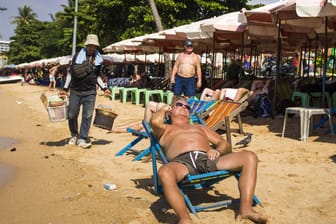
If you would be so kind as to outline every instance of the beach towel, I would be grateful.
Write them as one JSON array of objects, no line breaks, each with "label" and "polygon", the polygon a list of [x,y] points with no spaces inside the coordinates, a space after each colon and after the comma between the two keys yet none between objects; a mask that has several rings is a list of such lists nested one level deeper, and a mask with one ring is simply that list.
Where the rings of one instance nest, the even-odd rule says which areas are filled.
[{"label": "beach towel", "polygon": [[[78,54],[75,61],[75,64],[81,64],[87,60],[86,55],[86,48],[83,48]],[[103,59],[100,53],[96,49],[95,56],[95,65],[98,66],[102,64],[103,63]]]}]

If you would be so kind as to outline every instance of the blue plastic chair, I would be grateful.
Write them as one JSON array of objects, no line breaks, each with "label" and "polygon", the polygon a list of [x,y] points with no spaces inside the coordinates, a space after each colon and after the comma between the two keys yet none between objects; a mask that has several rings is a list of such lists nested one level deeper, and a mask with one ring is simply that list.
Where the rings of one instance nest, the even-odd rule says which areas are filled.
[{"label": "blue plastic chair", "polygon": [[[130,134],[134,135],[138,137],[132,141],[120,150],[115,156],[119,157],[120,156],[124,155],[127,151],[132,149],[133,145],[134,146],[142,140],[149,137],[148,136],[147,133],[142,131],[138,131],[130,128],[127,128],[127,132],[132,133]],[[150,148],[148,147],[136,156],[133,160],[134,161],[138,161],[142,159],[142,158],[150,153]]]},{"label": "blue plastic chair", "polygon": [[202,117],[202,113],[203,113],[208,109],[215,104],[215,101],[213,100],[210,101],[200,100],[194,98],[190,98],[187,102],[189,104],[191,108],[190,113],[191,121],[192,123],[196,123],[199,121],[199,117]]},{"label": "blue plastic chair", "polygon": [[[209,209],[227,206],[232,204],[232,200],[224,200],[216,202],[204,204],[194,205],[189,197],[185,191],[185,189],[189,188],[196,189],[206,188],[216,183],[229,177],[234,176],[238,180],[240,176],[239,172],[234,172],[226,170],[217,171],[202,174],[194,175],[188,175],[184,180],[179,183],[179,187],[181,192],[188,207],[191,212],[196,215],[198,211],[203,211]],[[152,156],[153,179],[154,187],[156,193],[162,193],[162,187],[159,182],[157,171],[157,155],[165,165],[168,161],[155,138],[151,128],[148,122],[143,121],[143,125],[147,134],[147,135],[151,142],[150,149]],[[254,204],[262,205],[258,198],[254,195],[253,200]]]}]

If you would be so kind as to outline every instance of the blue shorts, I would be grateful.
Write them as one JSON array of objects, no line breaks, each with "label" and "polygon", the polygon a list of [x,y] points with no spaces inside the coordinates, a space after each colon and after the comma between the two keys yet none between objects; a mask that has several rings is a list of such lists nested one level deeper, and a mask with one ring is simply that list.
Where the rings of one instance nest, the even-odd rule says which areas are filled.
[{"label": "blue shorts", "polygon": [[175,77],[175,82],[173,90],[174,94],[174,95],[178,96],[182,95],[183,92],[184,96],[190,96],[188,97],[195,96],[196,92],[196,79],[195,77],[187,78],[182,77],[177,74]]}]

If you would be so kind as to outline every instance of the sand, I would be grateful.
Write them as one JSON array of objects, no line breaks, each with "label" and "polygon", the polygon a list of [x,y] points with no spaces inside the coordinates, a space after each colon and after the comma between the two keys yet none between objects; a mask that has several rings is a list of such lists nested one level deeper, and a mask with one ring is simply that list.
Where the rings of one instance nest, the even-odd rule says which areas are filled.
[{"label": "sand", "polygon": [[[120,157],[114,155],[136,137],[126,133],[119,134],[109,133],[103,129],[92,126],[90,133],[93,143],[92,148],[86,150],[66,144],[69,134],[66,122],[50,122],[47,112],[39,98],[42,93],[53,94],[58,92],[47,91],[47,87],[28,85],[22,86],[18,83],[0,84],[0,105],[1,110],[0,123],[0,223],[12,224],[17,223],[33,224],[40,223],[86,224],[125,223],[137,224],[148,223],[176,223],[177,219],[163,197],[154,193],[152,185],[152,169],[150,161],[131,161],[135,156],[134,152],[128,153]],[[258,206],[256,209],[268,215],[271,223],[281,224],[296,223],[308,224],[323,223],[336,223],[336,140],[326,133],[327,127],[315,130],[306,143],[299,141],[299,119],[295,117],[288,122],[285,138],[281,138],[283,118],[256,118],[246,115],[242,118],[245,131],[253,134],[251,143],[245,148],[234,147],[234,151],[247,149],[255,152],[260,160],[256,193],[264,207]],[[111,106],[119,115],[113,124],[117,126],[142,119],[144,107],[111,100],[101,95],[97,95],[97,103]],[[196,223],[234,223],[237,210],[237,206],[230,207],[207,212],[199,212],[198,217],[191,215]],[[207,194],[232,198],[239,198],[236,179],[230,178],[215,185]],[[147,139],[134,146],[134,151],[141,151],[150,145]],[[106,183],[114,183],[118,187],[114,190],[105,190],[102,186]],[[241,134],[233,132],[233,144],[244,138]],[[205,199],[210,197],[194,195],[194,199]],[[233,122],[232,127],[238,126]]]}]

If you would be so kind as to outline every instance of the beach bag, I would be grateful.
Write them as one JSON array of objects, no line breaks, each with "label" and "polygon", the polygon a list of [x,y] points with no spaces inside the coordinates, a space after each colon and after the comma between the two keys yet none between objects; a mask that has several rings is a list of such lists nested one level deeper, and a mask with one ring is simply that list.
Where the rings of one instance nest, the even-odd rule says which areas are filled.
[{"label": "beach bag", "polygon": [[86,76],[87,75],[92,72],[93,68],[92,64],[88,61],[85,61],[81,64],[75,64],[77,63],[72,64],[70,69],[71,75],[78,78],[82,78]]},{"label": "beach bag", "polygon": [[270,101],[267,95],[265,94],[260,94],[262,95],[257,95],[256,104],[256,117],[263,117],[261,118],[270,117],[272,114],[272,106]]}]

